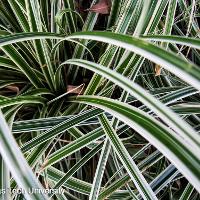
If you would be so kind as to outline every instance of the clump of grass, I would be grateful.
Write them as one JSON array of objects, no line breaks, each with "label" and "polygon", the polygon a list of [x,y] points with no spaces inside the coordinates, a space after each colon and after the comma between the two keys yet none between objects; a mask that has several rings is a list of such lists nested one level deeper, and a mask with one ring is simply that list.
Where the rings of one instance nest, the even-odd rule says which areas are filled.
[{"label": "clump of grass", "polygon": [[[1,199],[87,199],[91,200],[116,199],[199,199],[200,177],[199,143],[200,111],[199,91],[200,85],[199,25],[197,20],[199,13],[199,1],[169,0],[150,0],[146,1],[120,0],[81,1],[67,0],[42,1],[36,0],[0,0],[0,108],[2,112],[0,116],[0,178]],[[41,189],[64,189],[64,193],[47,194],[26,192],[31,188]],[[24,194],[4,192],[5,188],[15,189],[20,188],[24,189]]]}]

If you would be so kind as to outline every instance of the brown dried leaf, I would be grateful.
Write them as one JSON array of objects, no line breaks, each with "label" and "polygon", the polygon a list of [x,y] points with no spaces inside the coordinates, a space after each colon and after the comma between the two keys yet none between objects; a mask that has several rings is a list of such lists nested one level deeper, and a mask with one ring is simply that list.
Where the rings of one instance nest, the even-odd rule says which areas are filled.
[{"label": "brown dried leaf", "polygon": [[78,95],[85,93],[84,92],[84,88],[85,84],[82,84],[78,86],[70,85],[67,86],[67,93],[79,94]]},{"label": "brown dried leaf", "polygon": [[108,14],[110,13],[110,9],[111,5],[110,4],[110,0],[100,0],[99,3],[98,3],[94,5],[90,8],[87,10],[89,11],[102,14]]},{"label": "brown dried leaf", "polygon": [[4,87],[10,90],[10,91],[15,92],[18,94],[19,92],[19,87],[13,85],[9,85],[9,86]]},{"label": "brown dried leaf", "polygon": [[161,73],[161,66],[160,65],[156,65],[155,68],[155,76],[159,76]]},{"label": "brown dried leaf", "polygon": [[49,159],[45,160],[40,169],[39,173],[41,173],[48,164],[48,160]]}]

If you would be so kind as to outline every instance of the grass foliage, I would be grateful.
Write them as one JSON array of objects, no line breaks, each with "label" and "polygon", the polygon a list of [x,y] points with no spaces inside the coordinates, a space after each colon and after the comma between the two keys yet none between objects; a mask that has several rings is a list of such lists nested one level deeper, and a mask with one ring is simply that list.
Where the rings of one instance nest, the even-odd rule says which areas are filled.
[{"label": "grass foliage", "polygon": [[[136,199],[152,199],[195,200],[200,199],[200,92],[200,35],[199,18],[200,2],[196,0],[89,0],[0,0],[0,157],[0,199],[34,200],[53,199],[64,200],[68,199],[73,200]],[[63,189],[64,193],[47,194],[43,193],[16,193],[2,192],[5,188],[29,190],[30,188],[45,189]]]}]

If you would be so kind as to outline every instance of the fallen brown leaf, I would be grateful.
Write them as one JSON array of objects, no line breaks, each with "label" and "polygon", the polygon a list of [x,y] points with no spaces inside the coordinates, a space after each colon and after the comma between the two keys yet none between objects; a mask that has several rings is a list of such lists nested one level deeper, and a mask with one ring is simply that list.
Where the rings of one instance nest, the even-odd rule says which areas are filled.
[{"label": "fallen brown leaf", "polygon": [[45,160],[40,169],[39,173],[41,173],[47,165],[48,164],[48,160]]},{"label": "fallen brown leaf", "polygon": [[87,10],[89,11],[102,14],[108,14],[110,13],[110,9],[111,5],[110,0],[101,0],[96,4],[94,5],[90,8]]},{"label": "fallen brown leaf", "polygon": [[160,65],[156,65],[155,68],[155,76],[159,76],[161,73],[161,66]]},{"label": "fallen brown leaf", "polygon": [[78,86],[70,85],[67,86],[67,93],[79,94],[78,95],[85,93],[84,92],[84,88],[85,84],[82,84]]},{"label": "fallen brown leaf", "polygon": [[19,88],[18,87],[13,85],[8,85],[10,86],[6,86],[5,88],[11,90],[9,91],[16,92],[18,95],[19,91]]}]

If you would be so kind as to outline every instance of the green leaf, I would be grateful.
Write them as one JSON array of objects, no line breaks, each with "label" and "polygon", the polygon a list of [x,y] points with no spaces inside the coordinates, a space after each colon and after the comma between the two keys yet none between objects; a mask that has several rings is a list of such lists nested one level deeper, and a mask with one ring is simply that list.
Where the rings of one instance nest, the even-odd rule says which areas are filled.
[{"label": "green leaf", "polygon": [[[28,120],[21,121],[17,121],[13,123],[12,132],[14,134],[27,132],[36,131],[43,131],[51,128],[58,124],[75,117],[74,115],[68,115],[66,116],[54,117],[50,117],[38,119]],[[97,118],[95,117],[85,121],[83,121],[78,124],[75,125],[77,126],[92,125],[99,124],[99,122]],[[110,118],[111,116],[109,115],[106,116]]]},{"label": "green leaf", "polygon": [[12,98],[1,100],[0,101],[0,108],[2,108],[14,105],[23,104],[43,104],[44,106],[45,100],[45,99],[41,97],[31,96],[20,96]]},{"label": "green leaf", "polygon": [[85,103],[91,105],[96,106],[110,113],[116,117],[120,120],[127,124],[138,132],[168,158],[176,167],[191,183],[199,191],[200,181],[200,161],[197,152],[192,152],[188,147],[188,143],[182,138],[178,137],[178,135],[174,135],[171,130],[160,123],[142,111],[138,110],[138,109],[128,105],[108,98],[87,96],[81,96],[76,99],[71,101],[82,103],[80,102]]},{"label": "green leaf", "polygon": [[[104,133],[101,127],[95,129],[87,134],[80,137],[69,144],[56,151],[50,155],[49,156],[47,159],[46,163],[44,163],[44,168],[48,167],[53,164],[61,160],[67,156],[70,155],[75,152],[79,150],[97,140],[103,137],[104,135]],[[123,124],[120,128],[119,126],[118,132],[119,134],[123,132],[124,132],[124,126]]]},{"label": "green leaf", "polygon": [[38,182],[31,169],[28,165],[16,142],[11,133],[1,112],[0,115],[0,152],[6,164],[16,181],[19,186],[20,187],[25,190],[25,198],[28,200],[37,199],[35,200],[48,199],[46,195],[41,193],[30,193],[28,189],[33,188],[41,189],[42,191],[42,187]]},{"label": "green leaf", "polygon": [[81,159],[64,175],[56,184],[54,187],[54,188],[58,188],[62,186],[65,182],[67,182],[72,175],[81,167],[87,162],[102,148],[103,144],[104,143],[101,143],[91,150]]},{"label": "green leaf", "polygon": [[[121,87],[135,97],[140,101],[143,103],[159,116],[183,137],[190,143],[191,141],[192,147],[192,148],[188,146],[191,150],[192,151],[197,152],[199,151],[199,140],[199,135],[190,127],[163,104],[144,90],[143,88],[131,81],[125,77],[111,70],[104,67],[104,66],[87,61],[78,59],[73,59],[65,62],[61,65],[61,67],[65,64],[71,64],[78,65],[96,72],[97,73],[107,78],[112,81],[116,84]],[[196,146],[196,150],[194,151],[194,150],[195,145]],[[59,67],[58,70],[60,69]]]},{"label": "green leaf", "polygon": [[135,185],[138,190],[144,199],[150,199],[148,200],[157,199],[155,195],[146,181],[135,163],[132,159],[128,152],[114,130],[110,125],[108,120],[105,115],[100,115],[99,118],[105,133],[113,147],[114,151],[117,153],[118,157],[122,163],[124,167],[127,171]]},{"label": "green leaf", "polygon": [[200,39],[196,38],[192,38],[180,36],[169,35],[171,36],[165,35],[148,35],[146,36],[141,36],[141,39],[150,41],[163,42],[167,42],[177,44],[188,46],[193,48],[200,49]]},{"label": "green leaf", "polygon": [[31,32],[27,33],[18,33],[6,36],[0,37],[0,47],[6,46],[7,45],[25,41],[39,39],[63,39],[64,37],[63,35],[55,33],[41,32]]},{"label": "green leaf", "polygon": [[104,173],[107,161],[110,151],[111,147],[110,143],[108,139],[106,139],[102,148],[100,157],[99,158],[98,164],[96,170],[93,182],[92,187],[89,198],[91,200],[96,200],[96,197],[100,195],[99,194],[101,187],[102,180]]},{"label": "green leaf", "polygon": [[125,35],[115,33],[105,32],[83,32],[79,33],[75,33],[68,37],[66,38],[71,39],[89,39],[104,42],[118,46],[126,49],[142,56],[162,66],[179,77],[181,73],[180,78],[197,88],[199,91],[200,81],[199,83],[200,77],[200,69],[194,64],[190,63],[171,53],[167,51],[141,39]]},{"label": "green leaf", "polygon": [[26,152],[31,149],[51,139],[56,137],[57,135],[62,133],[68,129],[72,127],[85,120],[87,120],[103,112],[102,110],[98,109],[92,109],[81,113],[78,115],[74,116],[74,117],[60,123],[48,130],[44,132],[38,136],[27,142],[21,147],[22,152]]},{"label": "green leaf", "polygon": [[179,200],[189,200],[192,193],[194,189],[192,185],[189,183],[188,184],[186,187]]},{"label": "green leaf", "polygon": [[[65,187],[70,189],[71,190],[87,195],[89,195],[91,188],[91,184],[80,180],[76,178],[72,177],[70,178],[68,179],[70,180],[65,181],[67,182],[63,184]],[[47,170],[48,178],[55,182],[58,182],[65,174],[65,173],[53,167],[49,167]]]}]

